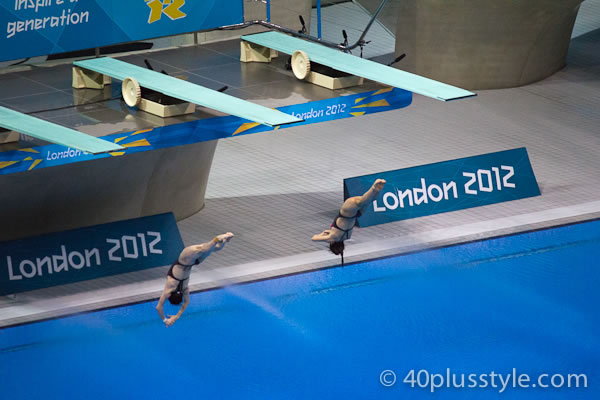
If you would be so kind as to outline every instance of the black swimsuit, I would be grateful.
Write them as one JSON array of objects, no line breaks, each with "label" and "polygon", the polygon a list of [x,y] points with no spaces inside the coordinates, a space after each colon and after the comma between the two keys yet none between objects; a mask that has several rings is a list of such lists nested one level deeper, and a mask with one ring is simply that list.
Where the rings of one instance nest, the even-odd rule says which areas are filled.
[{"label": "black swimsuit", "polygon": [[172,278],[180,282],[182,282],[188,279],[188,278],[183,279],[179,279],[175,277],[173,273],[173,269],[175,265],[182,265],[177,262],[176,262],[172,264],[169,270],[167,275]]},{"label": "black swimsuit", "polygon": [[185,268],[190,268],[199,263],[198,259],[195,264],[191,265],[189,265],[181,264],[177,259],[171,266],[169,270],[167,275],[175,280],[179,282],[175,292],[179,292],[183,293],[183,282],[189,279],[189,275],[188,278],[180,279],[176,278],[173,273],[173,269],[175,265],[179,265]]},{"label": "black swimsuit", "polygon": [[169,270],[167,275],[172,278],[180,282],[182,282],[188,279],[189,279],[189,277],[184,279],[179,279],[175,277],[173,273],[173,269],[175,265],[179,265],[185,268],[190,268],[194,266],[199,264],[199,259],[197,259],[195,263],[192,265],[186,265],[179,262],[179,260],[176,260],[171,266]]},{"label": "black swimsuit", "polygon": [[342,238],[350,236],[347,234],[355,227],[353,226],[348,229],[344,229],[340,228],[337,224],[337,220],[338,218],[349,219],[354,219],[355,221],[354,222],[356,223],[356,219],[361,216],[361,214],[360,209],[354,216],[350,216],[350,217],[342,215],[339,211],[336,217],[335,217],[331,226],[333,228],[335,228],[345,233],[343,235],[341,240],[345,240]]}]

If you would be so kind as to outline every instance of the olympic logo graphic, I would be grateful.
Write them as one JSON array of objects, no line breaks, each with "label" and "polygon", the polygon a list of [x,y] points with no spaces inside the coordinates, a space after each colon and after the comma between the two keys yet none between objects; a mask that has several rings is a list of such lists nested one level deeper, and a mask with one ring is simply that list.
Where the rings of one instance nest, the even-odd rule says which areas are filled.
[{"label": "olympic logo graphic", "polygon": [[150,15],[148,20],[148,24],[151,24],[160,20],[163,14],[164,14],[172,20],[182,19],[188,15],[180,10],[185,4],[185,0],[145,0],[147,5],[151,10]]}]

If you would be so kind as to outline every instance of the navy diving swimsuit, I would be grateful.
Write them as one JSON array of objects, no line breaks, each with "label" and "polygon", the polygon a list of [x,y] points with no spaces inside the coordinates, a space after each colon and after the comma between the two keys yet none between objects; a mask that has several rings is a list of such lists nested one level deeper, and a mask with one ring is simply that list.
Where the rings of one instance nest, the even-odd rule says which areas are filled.
[{"label": "navy diving swimsuit", "polygon": [[340,228],[337,224],[337,220],[338,218],[349,219],[354,219],[356,224],[356,219],[361,216],[361,214],[360,209],[354,216],[350,216],[350,217],[342,215],[339,211],[336,217],[335,217],[331,226],[331,228],[335,228],[345,233],[343,235],[341,240],[343,241],[345,236],[346,238],[350,235],[347,234],[355,227],[353,226],[348,229],[344,229]]}]

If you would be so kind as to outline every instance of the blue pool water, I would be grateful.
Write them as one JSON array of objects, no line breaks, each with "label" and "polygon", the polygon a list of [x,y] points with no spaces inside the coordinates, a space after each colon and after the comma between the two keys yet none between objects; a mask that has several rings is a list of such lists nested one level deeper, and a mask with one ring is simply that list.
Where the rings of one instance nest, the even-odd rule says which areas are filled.
[{"label": "blue pool water", "polygon": [[[533,399],[599,399],[600,359],[600,220],[573,225],[405,255],[194,294],[189,309],[173,327],[166,329],[156,314],[154,302],[134,305],[0,330],[0,399],[162,399],[171,397],[222,399]],[[515,368],[518,374],[529,374],[534,382],[539,374],[587,374],[587,388],[514,388],[510,385],[500,394],[500,388],[491,387],[491,372],[509,374]],[[487,388],[439,388],[434,391],[402,382],[412,369],[425,385],[426,372],[446,375],[447,368],[454,377],[453,385],[460,386],[462,373],[467,386],[469,374],[486,374]],[[395,385],[385,387],[394,380],[383,370],[393,370],[397,378]]]}]

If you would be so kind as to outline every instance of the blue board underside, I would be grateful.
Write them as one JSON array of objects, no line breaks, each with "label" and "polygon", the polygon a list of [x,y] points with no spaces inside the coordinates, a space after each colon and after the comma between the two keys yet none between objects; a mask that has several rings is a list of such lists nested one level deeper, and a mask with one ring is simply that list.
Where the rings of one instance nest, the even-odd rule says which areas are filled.
[{"label": "blue board underside", "polygon": [[304,51],[308,56],[310,60],[330,67],[334,69],[365,78],[391,86],[403,89],[439,100],[446,101],[475,96],[472,92],[390,67],[349,54],[312,42],[273,31],[255,34],[242,36],[243,40],[287,54],[292,54],[298,50]]}]

